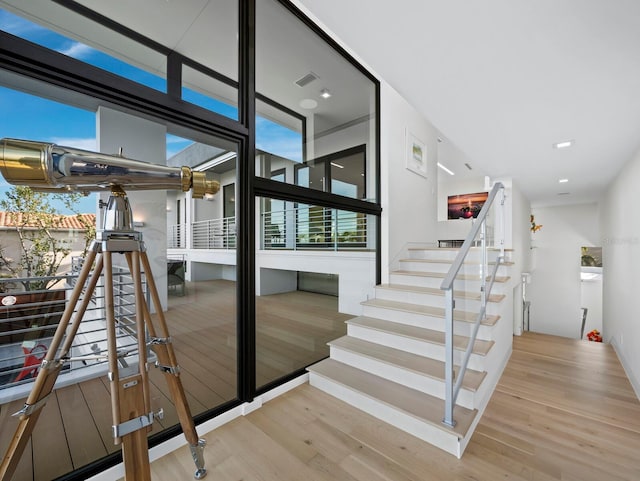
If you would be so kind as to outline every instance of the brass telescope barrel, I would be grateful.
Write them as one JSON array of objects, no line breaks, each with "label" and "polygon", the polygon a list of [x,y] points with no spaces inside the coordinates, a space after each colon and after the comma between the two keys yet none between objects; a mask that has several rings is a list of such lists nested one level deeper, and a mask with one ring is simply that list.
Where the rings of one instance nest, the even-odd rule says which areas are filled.
[{"label": "brass telescope barrel", "polygon": [[185,192],[192,190],[193,198],[201,198],[206,194],[214,194],[218,192],[220,185],[209,173],[194,171],[189,167],[172,167],[110,155],[61,146],[51,143],[4,138],[0,142],[0,170],[6,181],[12,184],[28,186],[37,191],[56,192],[92,192],[107,191],[114,186],[119,186],[127,190],[179,189]]}]

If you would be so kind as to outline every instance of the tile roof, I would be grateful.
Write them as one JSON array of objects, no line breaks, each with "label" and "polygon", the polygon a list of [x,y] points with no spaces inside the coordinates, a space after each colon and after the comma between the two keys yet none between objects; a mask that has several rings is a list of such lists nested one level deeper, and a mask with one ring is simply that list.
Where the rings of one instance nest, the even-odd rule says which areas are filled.
[{"label": "tile roof", "polygon": [[[56,227],[56,230],[67,230],[71,229],[80,230],[84,230],[85,226],[82,221],[83,220],[87,223],[95,225],[96,219],[96,214],[79,214],[77,215],[60,215],[61,221],[59,227]],[[0,211],[0,228],[11,228],[22,224],[22,213],[13,213]]]}]

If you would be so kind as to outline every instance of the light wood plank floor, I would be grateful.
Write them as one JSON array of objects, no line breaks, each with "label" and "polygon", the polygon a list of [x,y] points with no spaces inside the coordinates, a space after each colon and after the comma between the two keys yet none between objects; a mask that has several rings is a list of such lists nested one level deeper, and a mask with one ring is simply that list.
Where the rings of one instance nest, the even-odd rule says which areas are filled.
[{"label": "light wood plank floor", "polygon": [[[640,481],[640,405],[611,346],[595,343],[527,333],[515,339],[512,358],[462,459],[457,459],[335,399],[308,385],[304,385],[268,403],[261,409],[226,425],[205,436],[208,442],[205,453],[209,474],[207,479],[237,481],[329,481],[441,481],[495,481],[501,479],[517,481]],[[181,449],[152,463],[154,481],[192,480],[193,462],[187,449]]]}]

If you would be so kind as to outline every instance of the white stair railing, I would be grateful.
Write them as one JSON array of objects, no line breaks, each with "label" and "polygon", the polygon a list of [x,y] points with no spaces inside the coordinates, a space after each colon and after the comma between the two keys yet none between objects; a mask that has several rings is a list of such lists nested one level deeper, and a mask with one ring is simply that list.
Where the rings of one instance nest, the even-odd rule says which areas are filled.
[{"label": "white stair railing", "polygon": [[[445,294],[445,410],[443,423],[448,426],[453,427],[456,423],[453,416],[453,411],[475,342],[481,321],[486,318],[486,307],[500,263],[504,261],[504,205],[505,197],[503,183],[497,182],[493,187],[486,201],[455,259],[451,268],[442,283],[441,288]],[[480,234],[481,247],[480,288],[480,308],[475,320],[470,338],[460,366],[457,378],[454,384],[454,311],[455,307],[454,292],[454,282],[478,234]],[[500,251],[491,274],[488,279],[487,224],[488,214],[496,198],[500,192],[500,211],[499,215],[501,222],[499,245]]]}]

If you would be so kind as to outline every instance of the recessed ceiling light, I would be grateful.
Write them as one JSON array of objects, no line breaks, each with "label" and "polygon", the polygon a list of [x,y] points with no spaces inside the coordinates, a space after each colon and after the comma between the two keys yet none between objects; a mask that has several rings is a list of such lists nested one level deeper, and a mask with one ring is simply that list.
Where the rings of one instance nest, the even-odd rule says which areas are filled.
[{"label": "recessed ceiling light", "polygon": [[316,100],[306,98],[308,99],[305,99],[301,100],[299,104],[301,108],[308,110],[310,110],[314,109],[318,106],[318,102]]},{"label": "recessed ceiling light", "polygon": [[331,97],[332,96],[331,92],[327,89],[325,88],[320,91],[320,96],[325,99],[327,99]]},{"label": "recessed ceiling light", "polygon": [[448,173],[449,174],[453,176],[454,174],[455,176],[454,172],[449,169],[445,166],[439,162],[437,162],[437,166],[441,169]]},{"label": "recessed ceiling light", "polygon": [[553,144],[553,146],[554,148],[559,149],[567,148],[573,145],[575,141],[571,140],[565,140],[567,141],[563,141]]},{"label": "recessed ceiling light", "polygon": [[563,178],[564,179],[559,179],[559,181],[557,182],[562,183],[568,183],[569,181],[569,179]]}]

